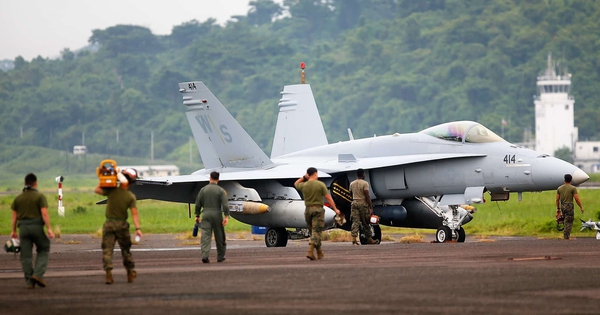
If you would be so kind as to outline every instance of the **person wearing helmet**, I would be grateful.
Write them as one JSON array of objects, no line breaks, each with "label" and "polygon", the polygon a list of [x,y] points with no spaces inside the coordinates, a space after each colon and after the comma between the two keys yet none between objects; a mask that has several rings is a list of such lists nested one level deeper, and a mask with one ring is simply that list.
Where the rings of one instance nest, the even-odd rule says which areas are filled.
[{"label": "person wearing helmet", "polygon": [[[47,209],[48,205],[45,196],[37,191],[37,177],[32,173],[25,175],[25,186],[22,193],[16,197],[11,206],[12,212],[12,227],[11,238],[20,240],[20,259],[28,289],[32,289],[37,285],[41,287],[46,286],[43,276],[47,268],[50,245],[50,238],[54,238],[54,234],[51,227],[49,215]],[[36,247],[37,255],[34,268],[32,265],[32,253],[34,243]],[[47,229],[47,237],[44,231],[44,224]],[[17,226],[19,229],[19,235],[17,235]]]},{"label": "person wearing helmet", "polygon": [[105,214],[106,220],[103,226],[102,233],[103,267],[106,273],[106,277],[105,284],[112,284],[114,281],[112,275],[113,266],[112,262],[114,246],[117,240],[121,249],[123,264],[127,271],[127,282],[132,283],[138,274],[134,271],[135,265],[130,249],[132,244],[130,235],[127,210],[130,209],[132,218],[136,231],[136,236],[142,238],[135,195],[128,190],[129,186],[134,183],[137,178],[137,170],[130,168],[124,170],[119,174],[121,178],[119,187],[113,188],[103,188],[98,185],[95,189],[95,193],[108,197]]}]

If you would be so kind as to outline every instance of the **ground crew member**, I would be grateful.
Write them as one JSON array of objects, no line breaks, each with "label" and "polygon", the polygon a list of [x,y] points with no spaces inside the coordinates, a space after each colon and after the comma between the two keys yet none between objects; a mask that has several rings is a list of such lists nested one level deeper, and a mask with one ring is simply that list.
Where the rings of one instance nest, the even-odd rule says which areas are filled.
[{"label": "ground crew member", "polygon": [[[28,289],[33,289],[36,284],[41,287],[46,287],[43,277],[47,268],[50,245],[50,238],[54,238],[54,234],[51,227],[50,218],[47,209],[48,205],[45,196],[37,191],[37,178],[32,172],[25,176],[23,192],[17,196],[11,204],[12,214],[12,227],[11,238],[20,238],[20,259]],[[35,244],[37,253],[35,263],[35,267],[32,266],[32,258],[33,244]],[[44,231],[43,226],[46,225],[47,233],[47,237]],[[19,229],[19,234],[17,237],[17,225]]]},{"label": "ground crew member", "polygon": [[372,233],[369,222],[369,218],[373,213],[373,208],[369,192],[369,186],[368,182],[364,180],[364,169],[358,169],[356,174],[358,178],[350,183],[350,190],[353,196],[353,200],[351,204],[351,216],[352,222],[351,233],[353,240],[353,245],[360,245],[358,238],[361,223],[367,240],[367,244],[376,244],[380,243],[372,238]]},{"label": "ground crew member", "polygon": [[584,209],[579,198],[577,188],[571,185],[572,175],[566,174],[564,177],[564,184],[557,189],[556,200],[557,211],[561,211],[564,218],[564,227],[563,236],[565,240],[570,239],[570,235],[573,224],[574,218],[574,209],[573,198],[577,203],[583,215]]},{"label": "ground crew member", "polygon": [[226,236],[224,228],[228,223],[229,215],[229,211],[227,193],[222,187],[218,186],[219,178],[219,173],[215,171],[210,173],[209,184],[203,187],[198,194],[196,199],[195,206],[196,222],[200,223],[201,227],[201,241],[202,263],[209,263],[209,256],[211,245],[211,237],[214,230],[214,234],[217,250],[217,262],[222,262],[226,260]]},{"label": "ground crew member", "polygon": [[113,284],[112,271],[113,267],[112,261],[115,242],[116,240],[119,244],[124,265],[127,271],[127,280],[129,283],[133,282],[137,275],[135,269],[135,264],[130,250],[132,243],[129,229],[130,225],[127,221],[128,215],[127,210],[130,209],[133,222],[135,226],[137,236],[142,237],[137,206],[136,205],[136,197],[132,192],[128,190],[129,186],[134,183],[137,177],[137,170],[129,168],[121,172],[127,180],[125,183],[121,183],[119,187],[113,188],[104,188],[97,186],[94,192],[100,195],[107,196],[107,202],[105,214],[106,220],[103,226],[102,235],[103,267],[106,272],[106,277],[105,284]]},{"label": "ground crew member", "polygon": [[[297,180],[294,185],[297,189],[301,191],[304,197],[305,207],[305,218],[308,230],[311,234],[307,256],[310,260],[321,259],[324,257],[321,246],[322,238],[322,232],[324,228],[324,215],[325,211],[323,207],[324,204],[323,199],[324,197],[332,207],[336,214],[340,215],[340,213],[331,197],[325,184],[318,180],[318,172],[316,168],[310,167],[305,175]],[[317,256],[315,257],[314,252],[315,248],[317,251]]]}]

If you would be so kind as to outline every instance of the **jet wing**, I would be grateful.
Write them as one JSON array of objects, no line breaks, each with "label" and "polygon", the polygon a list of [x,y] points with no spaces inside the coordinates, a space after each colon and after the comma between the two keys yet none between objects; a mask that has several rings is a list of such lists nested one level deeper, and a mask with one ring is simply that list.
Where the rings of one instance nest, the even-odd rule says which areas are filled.
[{"label": "jet wing", "polygon": [[329,173],[334,173],[352,171],[360,168],[365,169],[372,169],[411,164],[440,160],[477,157],[483,157],[487,154],[463,153],[441,153],[439,154],[420,154],[397,156],[376,157],[355,159],[354,161],[346,155],[344,155],[344,162],[340,161],[332,161],[318,167],[319,169]]},{"label": "jet wing", "polygon": [[[150,199],[184,203],[193,203],[200,189],[208,183],[210,174],[210,170],[208,170],[204,173],[190,175],[159,177],[138,179],[135,184],[130,189],[136,196],[137,200]],[[298,178],[305,174],[308,166],[288,165],[287,164],[267,169],[240,170],[228,169],[220,170],[220,182],[229,181],[260,180]],[[324,172],[319,171],[319,177],[324,178],[332,176]]]}]

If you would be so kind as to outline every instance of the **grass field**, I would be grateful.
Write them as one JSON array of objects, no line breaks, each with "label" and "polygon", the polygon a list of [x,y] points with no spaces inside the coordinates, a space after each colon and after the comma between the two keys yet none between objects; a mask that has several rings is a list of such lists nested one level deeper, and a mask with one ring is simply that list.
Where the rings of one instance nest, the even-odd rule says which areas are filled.
[{"label": "grass field", "polygon": [[[548,191],[540,193],[523,193],[523,200],[519,202],[516,194],[512,194],[510,200],[505,202],[489,202],[478,206],[473,221],[464,226],[468,235],[512,235],[550,237],[559,237],[563,235],[556,230],[555,219],[555,191]],[[60,228],[61,233],[66,234],[80,233],[91,234],[97,233],[104,221],[104,206],[94,204],[103,197],[93,194],[93,188],[97,182],[95,175],[87,175],[71,176],[65,180],[63,203],[66,209],[66,217],[58,217],[57,212],[58,201],[56,183],[53,177],[38,175],[40,190],[45,193],[48,200],[52,224]],[[192,231],[194,220],[188,217],[188,205],[149,200],[137,201],[143,233],[184,233]],[[575,210],[575,223],[573,231],[575,236],[593,236],[595,232],[587,231],[579,232],[581,225],[579,219],[598,221],[600,212],[600,189],[580,189],[580,197],[587,212],[582,215],[576,205]],[[11,204],[17,193],[11,188],[12,193],[0,194],[0,235],[10,234]],[[226,228],[226,232],[251,232],[251,226],[232,219]],[[402,229],[382,226],[383,233],[433,233],[433,230]],[[0,187],[15,186],[9,183],[0,181]]]}]

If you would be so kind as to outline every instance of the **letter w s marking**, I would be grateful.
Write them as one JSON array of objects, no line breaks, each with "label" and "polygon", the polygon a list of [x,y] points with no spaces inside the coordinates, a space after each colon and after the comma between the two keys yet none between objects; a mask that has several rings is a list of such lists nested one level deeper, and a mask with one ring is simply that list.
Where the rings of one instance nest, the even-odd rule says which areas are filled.
[{"label": "letter w s marking", "polygon": [[204,115],[198,116],[200,115],[196,116],[195,117],[196,121],[197,121],[204,131],[204,132],[208,134],[209,132],[212,133],[212,130],[210,126],[209,119]]}]

